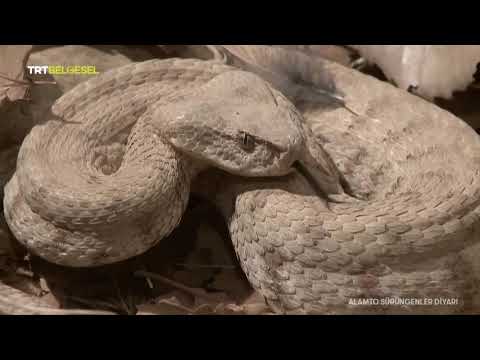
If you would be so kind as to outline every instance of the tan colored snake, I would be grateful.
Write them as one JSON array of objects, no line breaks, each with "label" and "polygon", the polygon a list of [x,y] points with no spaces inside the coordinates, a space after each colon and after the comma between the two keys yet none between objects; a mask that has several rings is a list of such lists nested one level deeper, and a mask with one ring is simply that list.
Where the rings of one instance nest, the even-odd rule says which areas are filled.
[{"label": "tan colored snake", "polygon": [[[377,81],[332,64],[338,86],[353,100],[357,95],[369,98],[362,112],[369,116],[355,117],[343,109],[307,109],[302,113],[285,96],[256,75],[211,61],[169,59],[133,64],[113,70],[81,84],[58,100],[52,110],[54,118],[34,128],[22,144],[14,177],[5,188],[5,217],[15,237],[33,253],[57,264],[72,266],[94,266],[122,260],[145,252],[176,227],[186,207],[192,181],[211,185],[193,187],[218,205],[227,219],[236,253],[250,282],[278,312],[308,313],[397,312],[393,307],[372,306],[360,308],[351,304],[351,299],[397,297],[471,297],[477,290],[471,287],[471,276],[458,266],[460,253],[475,244],[479,221],[480,187],[478,176],[480,141],[474,131],[453,116],[438,110],[432,118],[431,104],[412,98],[402,110],[403,118],[394,118],[407,95],[385,85],[362,89],[362,85]],[[345,178],[353,197],[343,193],[340,172]],[[363,81],[353,87],[351,78],[359,77]],[[2,286],[0,293],[4,300],[9,297]],[[215,192],[210,190],[215,181],[219,184]]]}]

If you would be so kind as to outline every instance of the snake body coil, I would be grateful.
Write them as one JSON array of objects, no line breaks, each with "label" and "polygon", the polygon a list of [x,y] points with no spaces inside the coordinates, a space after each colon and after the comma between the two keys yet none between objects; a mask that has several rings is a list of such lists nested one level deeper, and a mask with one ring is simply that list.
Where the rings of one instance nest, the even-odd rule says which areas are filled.
[{"label": "snake body coil", "polygon": [[[142,253],[171,232],[178,223],[188,202],[191,184],[200,172],[210,167],[221,168],[221,173],[201,175],[222,183],[217,193],[202,191],[219,205],[227,219],[236,253],[251,284],[280,312],[307,313],[341,313],[392,310],[377,302],[367,308],[359,308],[352,299],[406,297],[424,298],[443,297],[465,299],[476,291],[460,265],[460,252],[475,245],[480,221],[479,138],[473,131],[450,114],[432,119],[428,110],[431,105],[417,99],[414,107],[405,107],[403,120],[389,117],[389,110],[396,107],[388,99],[398,96],[398,90],[388,88],[383,95],[372,93],[366,117],[355,118],[341,109],[325,113],[304,112],[305,121],[323,138],[322,143],[356,194],[366,187],[371,189],[359,200],[343,194],[335,184],[338,179],[329,156],[316,146],[295,116],[297,112],[279,93],[239,73],[234,102],[230,104],[226,99],[231,87],[222,82],[220,75],[234,71],[231,67],[208,61],[170,59],[151,61],[122,67],[79,85],[56,102],[52,110],[55,118],[34,128],[25,140],[20,151],[16,173],[5,189],[5,217],[15,237],[34,253],[56,263],[71,266],[93,266],[121,260]],[[362,92],[348,81],[351,71],[331,65],[339,75],[337,81],[351,97]],[[292,121],[288,126],[279,121],[276,135],[263,135],[261,115],[267,118],[284,117]],[[327,196],[322,198],[309,176],[291,167],[298,160],[309,166]],[[205,123],[205,132],[192,128],[186,120]],[[242,129],[243,139],[238,142],[236,129]],[[231,118],[241,108],[239,121]],[[158,119],[167,130],[158,131]],[[228,131],[216,125],[224,120]],[[10,296],[0,287],[0,295]]]}]

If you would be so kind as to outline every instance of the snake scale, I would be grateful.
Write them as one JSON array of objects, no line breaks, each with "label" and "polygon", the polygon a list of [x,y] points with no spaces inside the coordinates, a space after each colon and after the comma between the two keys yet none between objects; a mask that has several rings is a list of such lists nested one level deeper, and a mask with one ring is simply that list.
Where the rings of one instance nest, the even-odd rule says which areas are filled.
[{"label": "snake scale", "polygon": [[[459,297],[465,303],[477,292],[470,273],[461,266],[460,254],[476,245],[480,222],[479,137],[466,125],[449,113],[433,118],[427,110],[433,106],[420,99],[402,109],[403,119],[394,119],[389,111],[401,105],[392,100],[400,91],[390,88],[366,105],[363,116],[356,117],[344,110],[299,110],[287,97],[260,77],[214,61],[167,59],[131,64],[107,72],[81,84],[55,102],[50,120],[34,128],[21,145],[15,174],[5,188],[4,209],[6,221],[16,238],[34,254],[63,266],[95,266],[119,261],[145,252],[173,230],[180,221],[192,190],[216,203],[226,219],[238,259],[250,283],[278,313],[323,314],[400,311],[387,306],[356,307],[348,301],[354,298],[410,297]],[[350,71],[332,64],[349,97],[364,91],[359,84],[348,93]],[[15,303],[15,294],[1,286],[0,295],[5,303]]]}]

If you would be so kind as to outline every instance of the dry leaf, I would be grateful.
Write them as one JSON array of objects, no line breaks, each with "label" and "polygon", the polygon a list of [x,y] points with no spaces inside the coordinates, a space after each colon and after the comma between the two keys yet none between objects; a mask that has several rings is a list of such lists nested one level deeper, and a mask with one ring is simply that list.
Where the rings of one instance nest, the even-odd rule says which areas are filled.
[{"label": "dry leaf", "polygon": [[9,276],[3,280],[9,284],[7,285],[12,286],[23,292],[27,294],[35,297],[39,297],[42,295],[42,291],[38,283],[34,280],[28,277],[19,275],[13,273],[7,275]]},{"label": "dry leaf", "polygon": [[474,81],[473,76],[477,69],[477,65],[480,61],[480,45],[352,45],[351,47],[359,51],[361,55],[369,61],[378,65],[389,79],[394,81],[401,89],[416,88],[414,92],[430,99],[436,97],[451,98],[453,91],[461,91]]},{"label": "dry leaf", "polygon": [[256,315],[273,314],[269,308],[264,299],[258,292],[254,292],[240,305],[230,302],[223,302],[217,305],[215,309],[215,314],[230,315]]},{"label": "dry leaf", "polygon": [[5,102],[13,102],[24,98],[29,87],[20,83],[25,81],[24,76],[25,67],[30,53],[32,49],[32,45],[0,45],[0,109]]},{"label": "dry leaf", "polygon": [[191,310],[183,307],[179,305],[173,300],[163,300],[158,303],[154,304],[144,304],[138,306],[138,314],[143,315],[141,314],[162,315],[187,315],[191,313]]}]

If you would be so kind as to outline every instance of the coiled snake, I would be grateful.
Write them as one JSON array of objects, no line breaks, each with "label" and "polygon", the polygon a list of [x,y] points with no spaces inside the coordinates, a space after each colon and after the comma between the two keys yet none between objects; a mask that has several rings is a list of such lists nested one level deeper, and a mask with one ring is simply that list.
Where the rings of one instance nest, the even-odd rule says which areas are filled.
[{"label": "coiled snake", "polygon": [[[69,266],[94,266],[119,261],[145,252],[175,228],[184,212],[192,187],[216,203],[225,215],[240,264],[250,282],[279,313],[345,313],[371,311],[399,311],[387,306],[357,307],[349,299],[396,297],[459,297],[468,302],[476,290],[471,283],[473,276],[461,266],[460,253],[476,245],[480,209],[479,158],[480,142],[473,130],[456,118],[417,98],[402,106],[402,98],[411,97],[389,86],[361,88],[377,81],[332,64],[338,84],[350,99],[364,96],[363,116],[356,117],[342,109],[298,109],[281,93],[258,76],[214,61],[168,59],[132,64],[110,71],[77,86],[58,100],[52,108],[53,117],[32,130],[21,146],[15,174],[5,189],[5,218],[15,237],[33,253],[52,262]],[[362,77],[360,82],[349,81],[355,76]],[[0,288],[4,301],[9,296]]]}]

